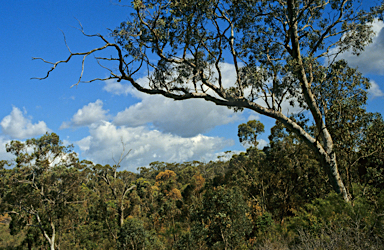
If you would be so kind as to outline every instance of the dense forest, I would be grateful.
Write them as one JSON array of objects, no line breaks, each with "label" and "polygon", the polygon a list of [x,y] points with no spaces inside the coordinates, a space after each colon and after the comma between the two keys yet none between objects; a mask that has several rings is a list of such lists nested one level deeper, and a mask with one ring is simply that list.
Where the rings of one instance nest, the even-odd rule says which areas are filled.
[{"label": "dense forest", "polygon": [[[14,155],[14,161],[0,161],[0,211],[1,215],[0,249],[384,249],[384,122],[380,114],[367,113],[363,108],[354,108],[343,114],[330,130],[334,138],[342,177],[346,184],[351,202],[346,202],[341,195],[333,191],[326,174],[311,150],[294,134],[287,131],[282,124],[277,122],[270,132],[269,145],[261,150],[257,148],[257,135],[264,131],[264,126],[258,120],[239,125],[239,140],[249,147],[246,152],[233,155],[227,161],[225,157],[206,163],[197,161],[180,163],[154,162],[133,172],[120,169],[121,161],[128,161],[129,145],[114,166],[103,165],[79,159],[72,146],[64,146],[56,133],[48,133],[37,139],[29,139],[24,142],[12,141],[6,146],[6,150]],[[310,122],[297,115],[293,119],[312,130]]]}]

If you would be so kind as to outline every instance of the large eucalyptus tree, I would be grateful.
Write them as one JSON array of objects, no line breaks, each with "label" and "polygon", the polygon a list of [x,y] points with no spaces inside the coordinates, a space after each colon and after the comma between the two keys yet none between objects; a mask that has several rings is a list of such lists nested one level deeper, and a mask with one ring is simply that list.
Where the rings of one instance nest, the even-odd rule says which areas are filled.
[{"label": "large eucalyptus tree", "polygon": [[[327,173],[334,190],[349,201],[348,193],[340,177],[332,138],[328,130],[326,106],[321,107],[321,98],[314,94],[314,86],[327,86],[326,81],[344,81],[333,71],[328,69],[337,59],[337,54],[350,50],[354,53],[359,53],[372,39],[371,23],[382,16],[384,4],[361,0],[174,0],[134,0],[129,3],[131,7],[130,18],[111,33],[114,42],[99,34],[93,35],[83,34],[100,38],[103,45],[85,52],[75,53],[71,52],[67,59],[53,63],[37,57],[52,66],[46,76],[38,79],[45,79],[59,64],[68,62],[75,56],[83,56],[83,67],[85,58],[90,55],[109,48],[115,49],[116,55],[110,58],[98,57],[99,62],[116,62],[118,69],[114,70],[103,67],[110,71],[110,76],[104,79],[96,78],[89,81],[113,79],[130,82],[137,90],[149,94],[159,94],[175,100],[198,98],[235,109],[249,109],[280,121],[285,127],[299,136],[315,153]],[[295,105],[303,109],[316,126],[316,133],[311,133],[292,119],[282,108],[288,104]],[[230,85],[223,77],[223,63],[233,64],[233,80]],[[137,73],[145,70],[148,74],[148,82],[138,81]],[[353,81],[367,81],[356,72],[352,77]],[[82,72],[80,78],[78,84],[82,81]]]},{"label": "large eucalyptus tree", "polygon": [[[72,212],[77,211],[76,204],[84,203],[85,199],[81,190],[82,184],[86,183],[86,179],[87,172],[82,170],[84,166],[78,159],[76,154],[72,150],[72,146],[64,146],[57,135],[53,133],[48,133],[37,139],[29,139],[24,142],[16,141],[12,141],[6,145],[7,152],[12,153],[15,157],[14,161],[9,162],[13,168],[9,170],[3,168],[0,173],[3,177],[1,191],[0,213],[8,213],[12,216],[11,226],[15,233],[27,228],[28,234],[33,234],[31,230],[37,229],[45,240],[51,250],[60,249],[60,239],[66,232],[71,230],[65,220]],[[25,239],[30,245],[30,235]]]}]

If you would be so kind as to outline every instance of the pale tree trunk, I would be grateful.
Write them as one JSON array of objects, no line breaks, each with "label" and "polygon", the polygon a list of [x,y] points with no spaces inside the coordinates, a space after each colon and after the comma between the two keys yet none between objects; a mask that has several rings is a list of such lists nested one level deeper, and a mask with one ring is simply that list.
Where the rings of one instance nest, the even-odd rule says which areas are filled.
[{"label": "pale tree trunk", "polygon": [[41,220],[37,212],[36,211],[35,215],[39,224],[39,227],[47,241],[49,242],[51,250],[55,250],[55,226],[51,219],[50,225],[52,230],[52,235],[50,238],[47,233],[43,228],[41,224]]},{"label": "pale tree trunk", "polygon": [[124,222],[124,209],[123,204],[121,204],[119,209],[118,210],[119,224],[120,228],[123,226]]},{"label": "pale tree trunk", "polygon": [[343,199],[348,202],[350,201],[349,195],[340,176],[336,159],[336,155],[335,152],[331,152],[333,153],[322,155],[320,156],[320,160],[321,164],[325,169],[329,178],[331,184],[335,192],[343,196]]},{"label": "pale tree trunk", "polygon": [[[317,155],[328,176],[334,191],[343,196],[344,201],[349,202],[349,196],[343,183],[340,176],[337,165],[336,155],[333,149],[333,142],[330,134],[323,119],[323,116],[316,101],[311,89],[313,78],[313,73],[310,66],[307,72],[302,59],[299,39],[298,30],[298,20],[295,7],[296,5],[295,0],[288,0],[287,2],[289,21],[290,19],[290,37],[292,48],[290,51],[291,56],[295,59],[298,67],[297,72],[296,72],[299,77],[302,93],[306,103],[311,113],[318,131],[318,136],[322,141],[322,145],[317,138],[315,139],[306,133],[302,136],[294,130],[294,132],[303,138],[307,145],[309,145]],[[309,78],[307,78],[307,73],[309,73]]]},{"label": "pale tree trunk", "polygon": [[349,195],[340,176],[338,169],[338,166],[336,158],[336,154],[333,149],[333,142],[331,137],[325,125],[323,125],[322,133],[320,133],[323,143],[318,140],[314,138],[295,122],[287,117],[280,113],[275,115],[270,117],[272,117],[284,124],[287,129],[294,133],[301,138],[304,143],[307,144],[312,151],[316,155],[319,160],[321,165],[324,169],[327,174],[334,191],[339,194],[343,196],[343,199],[347,202],[349,202]]}]

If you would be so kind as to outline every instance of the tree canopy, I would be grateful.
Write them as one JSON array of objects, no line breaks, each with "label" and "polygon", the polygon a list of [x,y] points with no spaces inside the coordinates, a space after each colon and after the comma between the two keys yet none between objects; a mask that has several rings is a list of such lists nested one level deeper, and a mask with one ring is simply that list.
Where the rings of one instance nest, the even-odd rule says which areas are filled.
[{"label": "tree canopy", "polygon": [[[384,7],[383,3],[377,3],[366,9],[362,0],[290,0],[286,1],[274,0],[182,0],[178,1],[150,0],[134,0],[127,3],[131,8],[129,19],[111,31],[114,42],[99,34],[89,35],[81,29],[86,36],[99,37],[104,45],[85,52],[76,53],[70,52],[69,58],[54,63],[42,60],[53,65],[44,79],[60,64],[69,62],[73,56],[83,56],[83,67],[78,84],[82,79],[85,57],[111,47],[117,53],[110,58],[96,57],[100,62],[116,62],[117,70],[103,66],[111,75],[106,78],[95,78],[88,81],[113,79],[119,81],[127,81],[139,91],[150,94],[159,94],[175,100],[198,98],[238,110],[249,109],[261,114],[274,118],[295,134],[312,150],[320,161],[335,191],[343,196],[345,200],[349,200],[349,195],[340,176],[334,147],[334,142],[328,122],[329,109],[322,98],[329,84],[340,85],[351,82],[368,84],[366,79],[357,71],[348,67],[347,63],[338,61],[337,55],[349,50],[357,55],[372,39],[371,23],[376,19],[382,17]],[[295,120],[284,108],[290,105],[301,108],[303,113],[310,119],[316,129],[311,131]],[[230,83],[223,76],[226,64],[233,65],[233,79]],[[341,103],[353,103],[355,95],[342,95]],[[137,73],[147,71],[148,81],[138,81]],[[344,70],[336,70],[341,64]]]},{"label": "tree canopy", "polygon": [[[384,244],[384,153],[382,143],[384,139],[384,121],[380,115],[363,112],[368,118],[358,124],[362,139],[356,140],[355,150],[349,150],[350,140],[345,141],[336,148],[339,157],[353,163],[346,168],[345,164],[341,165],[341,176],[346,180],[351,192],[351,203],[345,202],[341,196],[334,193],[314,152],[293,133],[289,131],[279,122],[272,128],[268,146],[261,150],[256,147],[249,147],[246,152],[235,154],[228,160],[222,160],[205,163],[196,161],[180,163],[152,162],[150,166],[139,168],[138,172],[118,171],[120,160],[113,166],[99,164],[84,160],[80,162],[70,146],[64,146],[56,134],[46,134],[39,138],[22,141],[11,141],[7,146],[7,150],[13,153],[15,158],[4,163],[13,168],[0,167],[0,249],[160,249],[336,249],[382,249]],[[347,135],[343,128],[335,127],[332,133],[339,136]]]},{"label": "tree canopy", "polygon": [[252,120],[250,121],[249,121],[245,124],[240,124],[238,128],[238,133],[239,141],[244,144],[250,144],[256,147],[258,145],[257,136],[259,134],[264,132],[264,126],[260,121]]}]

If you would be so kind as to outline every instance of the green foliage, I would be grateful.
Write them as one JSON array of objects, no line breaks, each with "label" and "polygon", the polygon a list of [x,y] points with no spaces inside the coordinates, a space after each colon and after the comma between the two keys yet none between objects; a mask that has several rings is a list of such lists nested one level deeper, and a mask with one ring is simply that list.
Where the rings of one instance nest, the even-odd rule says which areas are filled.
[{"label": "green foliage", "polygon": [[266,159],[260,175],[264,178],[264,182],[268,184],[266,191],[266,199],[268,204],[267,209],[282,219],[287,215],[292,215],[292,211],[302,206],[310,200],[317,198],[322,197],[330,191],[329,183],[325,174],[317,158],[308,147],[294,134],[287,131],[281,123],[277,123],[271,130],[270,141],[270,147],[265,149]]},{"label": "green foliage", "polygon": [[370,189],[368,191],[370,196],[376,196],[380,191],[384,189],[384,122],[380,114],[373,114],[370,118],[368,123],[366,123],[366,127],[362,129],[363,134],[361,142],[359,145],[358,157],[353,164],[354,168],[351,175],[354,177],[354,180],[359,180],[360,183],[367,183]]},{"label": "green foliage", "polygon": [[378,204],[370,204],[367,200],[362,191],[362,187],[354,187],[359,189],[360,195],[353,200],[353,204],[346,203],[341,197],[334,193],[329,194],[325,199],[317,199],[303,208],[296,212],[295,216],[289,219],[288,226],[291,230],[298,232],[296,239],[298,244],[308,244],[311,238],[313,241],[313,247],[317,244],[334,245],[339,249],[346,249],[350,247],[359,247],[355,249],[365,246],[375,249],[378,244],[384,243],[384,239],[382,236],[382,231],[384,223],[382,216],[383,206],[382,193],[379,197]]},{"label": "green foliage", "polygon": [[[118,166],[101,165],[86,161],[79,162],[71,148],[62,146],[57,134],[50,134],[23,142],[13,141],[7,147],[17,158],[6,163],[12,168],[0,167],[0,214],[8,213],[12,219],[8,227],[2,227],[0,246],[4,249],[48,248],[55,230],[55,248],[68,249],[282,249],[382,249],[384,225],[383,157],[384,123],[380,115],[363,112],[355,122],[359,125],[348,127],[361,130],[359,137],[352,134],[350,141],[344,141],[345,145],[355,142],[354,150],[348,151],[348,147],[338,147],[338,155],[354,161],[350,167],[350,191],[353,196],[351,202],[347,203],[337,194],[331,193],[319,163],[308,147],[294,134],[286,130],[280,122],[271,129],[270,145],[262,150],[250,146],[245,152],[233,156],[229,161],[172,163],[155,162],[148,168],[141,168],[139,174],[117,170]],[[309,122],[299,117],[292,117],[304,126]],[[335,135],[345,136],[340,129],[335,127]]]},{"label": "green foliage", "polygon": [[255,120],[251,120],[246,123],[240,124],[238,127],[238,133],[239,141],[245,145],[246,144],[250,144],[256,148],[258,144],[257,139],[258,134],[263,133],[264,131],[264,125],[259,121]]},{"label": "green foliage", "polygon": [[[286,1],[268,0],[182,0],[176,1],[154,0],[132,0],[127,4],[131,9],[130,18],[111,31],[115,44],[99,34],[85,36],[100,38],[104,44],[84,54],[89,55],[105,49],[115,49],[116,54],[110,58],[96,58],[118,63],[118,71],[109,70],[110,74],[106,79],[128,82],[139,91],[149,94],[159,94],[174,100],[184,100],[197,98],[236,110],[248,109],[276,120],[294,135],[291,139],[303,141],[311,153],[309,162],[321,165],[324,171],[310,170],[328,176],[327,183],[348,202],[350,198],[347,188],[351,189],[355,177],[351,175],[355,162],[370,155],[358,155],[356,146],[363,137],[357,131],[366,125],[358,122],[365,114],[363,107],[367,98],[366,91],[370,81],[342,60],[338,61],[338,56],[348,50],[357,55],[373,40],[372,22],[383,18],[384,5],[379,3],[364,5],[361,0],[334,0],[330,1],[314,0],[290,0]],[[239,127],[239,141],[257,146],[256,135],[265,129],[261,123],[251,121]],[[142,168],[139,176],[150,179],[178,164],[154,163],[151,169]],[[287,102],[292,106],[298,106],[304,110],[299,114],[313,123],[312,127],[290,116],[283,108]],[[286,194],[291,192],[290,183],[286,182],[278,189],[285,190],[284,197],[278,197],[286,207],[283,216],[293,207]],[[280,165],[287,164],[291,172],[305,172],[304,167],[285,159]],[[314,194],[309,190],[303,190],[307,198],[319,197],[325,192],[323,186]],[[144,84],[137,80],[137,72],[147,70],[148,82]],[[215,179],[218,168],[210,168],[211,174],[200,171],[205,179]],[[233,65],[234,80],[224,79],[228,64]],[[55,65],[68,62],[72,58],[85,53],[72,53],[68,59],[57,61]],[[219,163],[222,169],[227,170],[228,165]],[[120,216],[121,227],[124,216]],[[43,79],[47,78],[54,67],[48,73]],[[311,181],[308,177],[304,186]],[[217,177],[217,183],[224,179]],[[119,206],[121,211],[125,210],[124,206]],[[83,79],[82,74],[77,84]],[[311,158],[317,158],[315,163]],[[338,166],[341,170],[341,179]]]},{"label": "green foliage", "polygon": [[85,179],[86,171],[80,171],[83,167],[78,161],[76,155],[72,150],[72,146],[64,147],[56,134],[48,134],[48,133],[38,139],[30,139],[25,142],[11,141],[7,146],[7,151],[12,153],[16,156],[15,161],[15,166],[11,169],[6,171],[7,177],[4,182],[7,191],[3,194],[1,207],[2,211],[11,211],[12,220],[10,225],[11,233],[15,234],[26,229],[27,235],[24,241],[28,246],[49,244],[52,248],[59,244],[57,235],[62,233],[67,229],[67,225],[65,221],[75,210],[76,204],[83,202],[82,192],[80,188]]},{"label": "green foliage", "polygon": [[272,214],[268,212],[264,212],[266,213],[263,213],[259,216],[258,216],[254,222],[255,226],[259,232],[264,233],[271,227],[273,226],[274,222],[273,217],[272,219]]},{"label": "green foliage", "polygon": [[20,232],[19,234],[13,235],[11,233],[9,228],[9,224],[6,224],[0,223],[0,249],[4,250],[13,249],[21,249],[21,245],[24,240],[26,236],[26,232]]},{"label": "green foliage", "polygon": [[147,238],[147,233],[144,227],[143,222],[138,219],[132,218],[128,218],[120,229],[119,233],[118,234],[118,246],[117,244],[118,249],[124,249],[131,250],[144,249],[147,243],[146,244]]},{"label": "green foliage", "polygon": [[238,249],[244,242],[252,228],[249,216],[249,209],[240,190],[236,187],[228,188],[220,186],[212,189],[208,189],[204,195],[201,207],[196,210],[194,217],[194,226],[200,229],[206,235],[204,239],[209,247],[224,249]]},{"label": "green foliage", "polygon": [[[256,207],[261,207],[261,212],[269,211],[275,219],[283,220],[287,216],[292,215],[292,212],[305,204],[310,200],[317,198],[322,197],[330,191],[326,178],[318,160],[308,147],[294,134],[287,131],[281,123],[277,123],[271,130],[270,141],[269,146],[261,150],[254,148],[249,148],[246,152],[232,157],[229,170],[225,176],[226,182],[231,185],[240,186],[243,193],[252,204]],[[258,212],[254,212],[252,215],[255,221]]]}]

